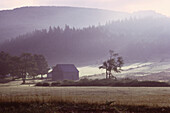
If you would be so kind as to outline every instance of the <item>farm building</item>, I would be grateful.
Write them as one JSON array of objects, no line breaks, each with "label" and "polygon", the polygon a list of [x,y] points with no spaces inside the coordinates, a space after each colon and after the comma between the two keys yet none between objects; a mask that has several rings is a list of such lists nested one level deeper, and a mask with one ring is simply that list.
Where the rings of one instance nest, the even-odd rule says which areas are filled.
[{"label": "farm building", "polygon": [[52,80],[56,80],[54,81],[59,80],[79,80],[79,72],[75,66],[76,65],[70,64],[58,64],[53,68],[52,75]]},{"label": "farm building", "polygon": [[50,72],[47,74],[47,78],[52,78],[52,72]]}]

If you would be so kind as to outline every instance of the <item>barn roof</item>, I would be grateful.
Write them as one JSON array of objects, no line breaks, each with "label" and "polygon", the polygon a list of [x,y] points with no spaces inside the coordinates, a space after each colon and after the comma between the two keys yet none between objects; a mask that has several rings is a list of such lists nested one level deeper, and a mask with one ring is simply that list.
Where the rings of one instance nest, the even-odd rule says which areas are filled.
[{"label": "barn roof", "polygon": [[77,72],[78,71],[74,64],[57,64],[56,67],[63,72]]}]

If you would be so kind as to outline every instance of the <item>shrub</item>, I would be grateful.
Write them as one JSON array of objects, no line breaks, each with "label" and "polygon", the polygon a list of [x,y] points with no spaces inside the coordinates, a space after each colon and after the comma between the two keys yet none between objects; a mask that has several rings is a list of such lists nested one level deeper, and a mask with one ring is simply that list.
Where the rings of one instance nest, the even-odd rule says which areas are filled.
[{"label": "shrub", "polygon": [[77,83],[72,80],[64,80],[61,85],[64,86],[72,86],[77,85],[75,84]]},{"label": "shrub", "polygon": [[50,86],[50,83],[44,82],[45,83],[41,82],[38,82],[38,84],[37,82],[35,86]]},{"label": "shrub", "polygon": [[156,87],[164,87],[169,86],[169,84],[164,82],[150,81],[142,81],[138,84],[141,86],[145,86]]},{"label": "shrub", "polygon": [[13,80],[10,79],[12,78],[7,77],[9,78],[0,78],[0,83],[7,83]]},{"label": "shrub", "polygon": [[[51,86],[109,86],[124,87],[168,87],[170,86],[169,84],[164,82],[150,81],[141,81],[129,79],[121,79],[117,80],[111,79],[98,79],[92,80],[88,79],[84,78],[86,79],[82,79],[78,81],[69,80],[65,80],[61,82],[62,81],[58,81],[51,83]],[[43,82],[40,82],[35,85],[37,86],[50,86],[50,84],[46,82],[42,83]]]},{"label": "shrub", "polygon": [[52,81],[51,86],[60,86],[61,84],[62,83],[58,81],[57,82],[53,82]]},{"label": "shrub", "polygon": [[50,86],[50,83],[45,82],[41,85],[44,86]]},{"label": "shrub", "polygon": [[38,84],[37,82],[35,86],[42,86],[42,82],[38,82]]},{"label": "shrub", "polygon": [[90,80],[86,78],[82,78],[84,79],[80,79],[79,82],[89,82]]}]

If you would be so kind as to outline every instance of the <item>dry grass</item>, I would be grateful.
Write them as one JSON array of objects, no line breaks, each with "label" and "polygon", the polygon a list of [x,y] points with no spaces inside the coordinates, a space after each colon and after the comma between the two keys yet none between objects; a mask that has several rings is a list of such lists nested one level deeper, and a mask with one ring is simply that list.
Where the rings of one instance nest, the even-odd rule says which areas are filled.
[{"label": "dry grass", "polygon": [[156,87],[150,87],[146,88],[140,87],[93,87],[43,87],[23,86],[12,86],[10,87],[0,87],[0,102],[47,102],[62,101],[79,103],[83,102],[92,103],[98,103],[100,104],[105,103],[108,101],[115,101],[115,104],[120,105],[144,105],[154,107],[170,107],[170,88],[168,87],[160,87],[162,88]]},{"label": "dry grass", "polygon": [[137,112],[146,113],[167,113],[170,109],[170,88],[166,87],[165,88],[161,87],[162,88],[155,87],[151,88],[133,87],[80,87],[37,87],[26,85],[18,85],[14,86],[0,86],[0,112],[7,113],[67,113],[71,112],[78,113],[104,113],[102,112],[109,113],[139,113]]}]

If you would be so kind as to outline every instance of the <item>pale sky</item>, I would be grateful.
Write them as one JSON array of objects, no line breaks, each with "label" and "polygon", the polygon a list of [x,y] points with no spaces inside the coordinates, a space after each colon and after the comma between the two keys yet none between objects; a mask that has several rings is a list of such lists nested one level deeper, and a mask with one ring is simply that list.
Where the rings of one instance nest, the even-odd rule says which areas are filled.
[{"label": "pale sky", "polygon": [[16,7],[31,6],[67,6],[82,7],[97,8],[102,9],[106,9],[116,11],[130,12],[134,12],[142,10],[153,10],[159,13],[166,15],[170,17],[170,0],[0,0],[0,10],[18,8]]}]

